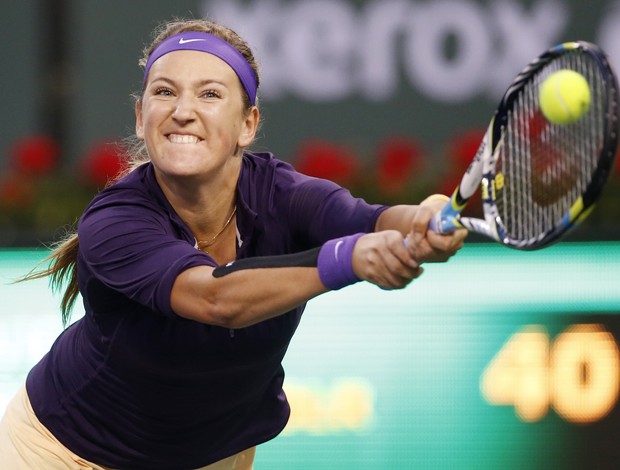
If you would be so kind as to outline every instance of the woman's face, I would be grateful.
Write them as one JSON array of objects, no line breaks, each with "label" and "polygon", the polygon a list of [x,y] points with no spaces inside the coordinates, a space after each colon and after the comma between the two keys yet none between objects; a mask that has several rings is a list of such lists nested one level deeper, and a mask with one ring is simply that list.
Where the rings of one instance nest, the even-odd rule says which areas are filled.
[{"label": "woman's face", "polygon": [[247,147],[253,140],[258,122],[258,111],[255,107],[248,113],[244,107],[243,90],[240,82],[232,67],[217,57],[201,51],[185,51],[170,52],[157,60],[151,67],[142,100],[136,106],[136,133],[138,138],[144,140],[151,160],[157,171],[168,176],[210,177],[228,169],[236,175],[235,169],[240,165],[239,158],[232,158],[240,148]]}]

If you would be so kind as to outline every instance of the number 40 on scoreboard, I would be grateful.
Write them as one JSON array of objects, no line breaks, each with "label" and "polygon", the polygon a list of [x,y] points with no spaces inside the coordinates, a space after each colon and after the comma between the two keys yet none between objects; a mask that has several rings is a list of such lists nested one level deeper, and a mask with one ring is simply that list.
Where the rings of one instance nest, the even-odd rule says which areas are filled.
[{"label": "number 40 on scoreboard", "polygon": [[527,325],[510,337],[483,372],[480,384],[482,396],[492,405],[511,405],[520,419],[526,422],[533,422],[542,419],[552,407],[565,420],[576,423],[590,423],[603,419],[617,404],[620,387],[620,353],[613,335],[600,324],[576,324],[569,327],[552,339],[545,328],[539,325]]}]

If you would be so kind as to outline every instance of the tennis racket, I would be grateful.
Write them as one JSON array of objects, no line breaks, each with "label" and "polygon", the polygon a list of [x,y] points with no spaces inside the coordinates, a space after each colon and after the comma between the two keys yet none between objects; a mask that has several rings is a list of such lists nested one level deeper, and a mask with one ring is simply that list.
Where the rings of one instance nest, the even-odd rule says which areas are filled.
[{"label": "tennis racket", "polygon": [[[490,238],[510,247],[525,250],[539,249],[557,241],[590,213],[606,182],[617,151],[619,95],[617,79],[604,52],[596,45],[581,41],[564,43],[550,49],[529,64],[515,79],[504,95],[487,130],[476,154],[446,206],[431,221],[428,228],[439,233],[447,233],[462,227]],[[587,80],[591,96],[590,106],[585,114],[576,122],[568,124],[554,124],[546,120],[540,109],[538,97],[540,84],[552,73],[562,69],[570,69],[582,74]],[[484,218],[461,217],[461,213],[479,186],[481,190]]]}]

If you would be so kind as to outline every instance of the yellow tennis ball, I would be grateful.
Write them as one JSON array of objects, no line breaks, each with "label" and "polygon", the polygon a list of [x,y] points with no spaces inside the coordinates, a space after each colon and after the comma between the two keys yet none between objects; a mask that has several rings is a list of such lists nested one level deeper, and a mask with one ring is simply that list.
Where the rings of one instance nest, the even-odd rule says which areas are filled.
[{"label": "yellow tennis ball", "polygon": [[587,81],[584,76],[572,70],[563,69],[553,73],[546,78],[540,86],[539,93],[539,102],[541,111],[547,120],[555,124],[568,124],[573,123],[580,119],[589,109],[591,97],[589,87]]}]

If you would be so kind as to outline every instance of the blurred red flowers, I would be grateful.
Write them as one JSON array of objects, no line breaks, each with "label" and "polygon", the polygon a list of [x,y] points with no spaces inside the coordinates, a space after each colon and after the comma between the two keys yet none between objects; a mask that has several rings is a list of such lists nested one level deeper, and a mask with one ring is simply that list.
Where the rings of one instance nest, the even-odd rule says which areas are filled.
[{"label": "blurred red flowers", "polygon": [[58,166],[60,158],[60,146],[53,138],[43,135],[35,135],[22,138],[16,141],[9,149],[6,169],[0,179],[0,207],[10,210],[20,212],[32,205],[36,198],[37,187],[35,181],[52,172]]},{"label": "blurred red flowers", "polygon": [[21,210],[31,205],[35,198],[35,189],[32,181],[19,175],[13,175],[13,176],[0,179],[0,207],[4,207],[14,209]]},{"label": "blurred red flowers", "polygon": [[[0,177],[0,244],[22,243],[25,237],[7,238],[7,233],[29,234],[39,240],[49,237],[60,227],[74,222],[95,194],[125,171],[125,148],[112,140],[93,143],[77,160],[69,161],[63,157],[61,146],[52,138],[44,135],[33,135],[19,139],[9,147],[5,166]],[[479,147],[486,129],[474,128],[454,134],[447,142],[440,157],[427,154],[420,141],[410,136],[394,135],[382,141],[374,148],[363,147],[363,153],[348,145],[323,139],[313,139],[302,142],[292,162],[298,171],[312,176],[331,180],[350,190],[355,195],[373,203],[396,204],[416,204],[432,193],[452,194]],[[613,168],[613,180],[599,204],[607,204],[612,210],[599,210],[600,218],[605,220],[605,214],[617,209],[617,202],[620,198],[620,153]],[[479,214],[481,199],[477,191],[465,211]],[[529,126],[532,138],[537,138],[543,123],[535,116]],[[589,219],[595,224],[596,214]]]},{"label": "blurred red flowers", "polygon": [[406,190],[416,172],[420,170],[424,163],[424,156],[421,144],[415,140],[403,136],[399,136],[387,140],[381,143],[377,150],[377,176],[379,189],[386,194],[396,194]]},{"label": "blurred red flowers", "polygon": [[0,177],[0,244],[33,243],[37,240],[52,238],[52,234],[60,227],[74,223],[96,192],[101,189],[124,169],[122,148],[114,144],[102,143],[94,144],[84,157],[74,162],[63,161],[61,146],[52,138],[41,134],[22,138],[9,147],[7,162]]},{"label": "blurred red flowers", "polygon": [[302,173],[312,176],[331,180],[339,184],[346,186],[352,184],[358,176],[361,166],[357,158],[345,146],[339,145],[323,140],[310,140],[301,144],[295,164],[296,169]]},{"label": "blurred red flowers", "polygon": [[93,145],[86,155],[82,162],[81,169],[87,183],[95,186],[100,189],[106,186],[109,182],[113,180],[126,168],[124,156],[125,151],[119,144],[104,142]]},{"label": "blurred red flowers", "polygon": [[43,135],[31,136],[23,138],[14,143],[10,150],[9,159],[9,164],[12,170],[18,173],[36,176],[46,174],[53,170],[58,164],[60,155],[60,146],[53,138]]}]

